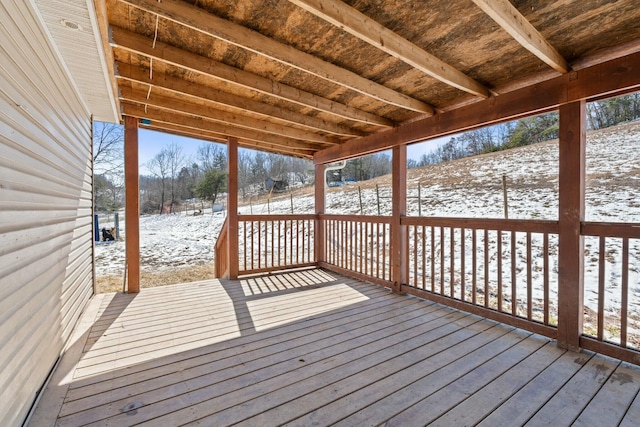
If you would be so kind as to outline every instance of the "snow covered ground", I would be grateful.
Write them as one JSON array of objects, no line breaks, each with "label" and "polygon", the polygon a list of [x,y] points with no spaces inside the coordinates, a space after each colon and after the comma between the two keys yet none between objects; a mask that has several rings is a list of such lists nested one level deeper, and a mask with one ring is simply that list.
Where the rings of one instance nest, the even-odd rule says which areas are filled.
[{"label": "snow covered ground", "polygon": [[[213,262],[213,246],[224,221],[224,213],[218,212],[212,215],[210,209],[205,211],[205,215],[193,216],[185,216],[185,213],[175,214],[141,216],[140,221],[140,244],[141,264],[142,270],[158,271]],[[96,276],[123,275],[125,260],[125,243],[122,239],[109,245],[98,244],[95,249]],[[100,228],[113,226],[112,222],[100,222]],[[120,220],[120,226],[123,227],[124,221]],[[122,229],[121,237],[125,235]],[[121,219],[125,216],[120,214]]]},{"label": "snow covered ground", "polygon": [[[556,220],[558,215],[558,142],[551,141],[539,144],[408,171],[408,215],[417,216],[419,201],[421,216],[488,218],[504,218],[502,176],[506,176],[509,219],[543,219]],[[640,121],[588,133],[587,160],[586,221],[629,222],[640,223]],[[214,243],[224,220],[223,214],[207,212],[204,216],[167,215],[142,217],[140,221],[142,269],[159,270],[212,262]],[[326,203],[328,213],[378,215],[378,205],[382,215],[389,215],[391,211],[390,175],[371,180],[328,189]],[[606,295],[608,306],[615,311],[621,299],[620,287],[621,267],[621,240],[610,239],[607,246]],[[96,247],[97,275],[122,274],[124,263],[124,241]],[[585,288],[586,304],[593,309],[597,299],[597,239],[587,238],[585,242]],[[640,312],[640,241],[630,240],[630,310]],[[291,199],[286,195],[272,199],[268,205],[252,203],[240,207],[240,213],[291,213]],[[294,213],[314,213],[312,188],[294,197]],[[518,257],[517,272],[522,272],[526,262],[521,252]],[[509,272],[510,266],[507,259],[502,268]],[[557,280],[551,287],[557,289]],[[420,182],[420,199],[417,191]],[[465,240],[470,243],[470,233]],[[502,250],[509,250],[507,243]],[[539,249],[538,257],[544,256]]]}]

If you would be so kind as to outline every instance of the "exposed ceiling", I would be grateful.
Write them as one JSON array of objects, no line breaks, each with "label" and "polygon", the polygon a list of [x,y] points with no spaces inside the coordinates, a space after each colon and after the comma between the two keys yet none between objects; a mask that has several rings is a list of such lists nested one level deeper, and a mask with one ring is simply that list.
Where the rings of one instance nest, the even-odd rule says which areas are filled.
[{"label": "exposed ceiling", "polygon": [[106,0],[106,12],[100,12],[104,0],[96,0],[99,19],[108,20],[115,71],[122,114],[145,119],[142,127],[224,143],[228,136],[237,137],[240,146],[304,157],[335,146],[503,94],[621,55],[640,51],[640,10],[637,0],[517,0],[384,0]]}]

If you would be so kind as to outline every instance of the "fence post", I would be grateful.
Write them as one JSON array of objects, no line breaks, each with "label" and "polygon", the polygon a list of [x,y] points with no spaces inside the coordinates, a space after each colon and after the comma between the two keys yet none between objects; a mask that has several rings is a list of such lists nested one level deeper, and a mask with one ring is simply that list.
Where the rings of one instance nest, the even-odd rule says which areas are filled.
[{"label": "fence post", "polygon": [[119,229],[119,214],[117,211],[114,215],[115,235],[116,240],[119,240],[120,236]]},{"label": "fence post", "polygon": [[100,241],[100,237],[99,222],[98,214],[94,214],[94,241],[98,242]]},{"label": "fence post", "polygon": [[502,177],[503,198],[504,206],[504,218],[508,220],[508,204],[507,191],[506,178],[506,174],[503,174]]},{"label": "fence post", "polygon": [[585,181],[586,112],[584,100],[562,105],[559,111],[559,243],[558,266],[558,334],[557,341],[559,347],[577,351],[583,328],[584,278],[584,240],[581,234],[581,223],[584,219],[585,205],[584,197]]},{"label": "fence post", "polygon": [[380,202],[379,186],[380,185],[376,184],[377,206],[377,213],[379,217],[381,215]]},{"label": "fence post", "polygon": [[418,182],[418,216],[422,216],[421,213],[421,184],[422,183]]},{"label": "fence post", "polygon": [[362,187],[358,186],[359,199],[360,207],[360,211],[361,215],[364,215],[363,210],[363,206],[361,192],[361,188]]}]

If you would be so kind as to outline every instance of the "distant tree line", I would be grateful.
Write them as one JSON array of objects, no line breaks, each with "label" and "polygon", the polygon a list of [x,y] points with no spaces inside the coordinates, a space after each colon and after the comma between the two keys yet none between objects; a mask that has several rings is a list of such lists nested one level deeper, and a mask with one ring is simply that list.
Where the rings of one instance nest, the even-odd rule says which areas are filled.
[{"label": "distant tree line", "polygon": [[353,159],[347,161],[345,167],[331,172],[327,174],[327,180],[330,184],[332,182],[351,181],[359,181],[368,180],[373,178],[391,173],[391,157],[388,153],[384,152],[360,157]]},{"label": "distant tree line", "polygon": [[[465,157],[529,145],[558,138],[559,126],[559,118],[556,112],[525,118],[516,121],[466,132],[458,136],[451,138],[448,142],[429,153],[423,155],[418,159],[409,159],[408,167],[417,167],[450,161]],[[640,93],[635,93],[628,95],[594,102],[587,104],[587,124],[589,129],[601,129],[640,118]]]},{"label": "distant tree line", "polygon": [[[187,158],[178,144],[172,143],[160,150],[145,166],[150,173],[140,175],[140,200],[142,213],[172,213],[186,201],[197,199],[209,202],[214,205],[221,194],[227,191],[227,159],[226,146],[210,143],[204,143],[199,147],[195,158]],[[287,186],[311,184],[313,167],[310,161],[276,154],[240,149],[238,165],[238,185],[241,197],[268,192],[264,182],[269,178],[279,181]],[[101,127],[94,135],[109,135],[109,141],[114,140],[113,135],[120,135],[110,147],[115,147],[115,151],[108,151],[111,155],[107,163],[114,165],[103,172],[94,174],[94,209],[99,212],[112,212],[124,207],[124,179],[122,167],[122,126],[103,123]],[[93,142],[96,148],[104,146],[99,137]],[[98,165],[99,161],[94,160],[94,165]],[[102,153],[108,152],[102,149]]]},{"label": "distant tree line", "polygon": [[[141,177],[140,187],[141,191],[143,213],[161,212],[166,213],[174,212],[176,204],[196,198],[210,202],[213,207],[221,194],[227,192],[227,152],[224,146],[204,142],[199,148],[195,159],[185,160],[180,148],[173,143],[157,154],[146,166],[153,175]],[[268,192],[265,183],[268,178],[284,182],[287,187],[297,182],[302,185],[310,183],[310,173],[313,169],[310,161],[269,153],[240,149],[238,160],[238,186],[241,197],[245,198],[250,195]]]},{"label": "distant tree line", "polygon": [[[198,198],[215,204],[219,195],[227,190],[227,168],[226,147],[204,142],[199,148],[195,159],[189,159],[185,157],[180,146],[174,143],[163,149],[145,165],[151,174],[140,176],[141,209],[143,213],[162,212],[173,212],[176,206],[187,200]],[[449,161],[465,157],[533,144],[557,138],[559,130],[558,114],[554,112],[527,118],[495,126],[473,130],[451,138],[448,142],[429,153],[408,161],[408,168],[417,167]],[[112,212],[122,208],[124,204],[123,154],[122,150],[123,134],[121,125],[101,124],[94,128],[94,205],[97,212]],[[241,197],[268,192],[264,182],[269,178],[288,185],[307,185],[312,179],[313,166],[309,161],[280,155],[240,149],[238,163],[238,185]],[[587,124],[590,129],[600,129],[640,118],[640,92],[628,95],[594,102],[587,104]],[[360,181],[391,173],[391,156],[384,152],[349,160],[344,168],[327,174],[327,181]]]}]

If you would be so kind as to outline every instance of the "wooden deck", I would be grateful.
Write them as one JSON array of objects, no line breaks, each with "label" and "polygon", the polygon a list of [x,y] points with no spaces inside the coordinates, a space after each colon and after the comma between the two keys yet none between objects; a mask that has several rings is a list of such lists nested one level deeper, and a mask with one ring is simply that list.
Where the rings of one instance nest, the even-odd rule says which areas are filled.
[{"label": "wooden deck", "polygon": [[339,425],[346,426],[481,425],[485,426],[548,425],[638,426],[640,421],[640,368],[601,355],[563,351],[546,338],[416,298],[391,294],[387,289],[314,269],[232,281],[216,280],[141,290],[139,295],[113,294],[95,296],[82,321],[72,345],[59,365],[30,422],[30,426],[225,425],[269,426],[274,425],[307,426]]}]

